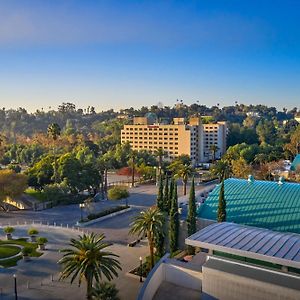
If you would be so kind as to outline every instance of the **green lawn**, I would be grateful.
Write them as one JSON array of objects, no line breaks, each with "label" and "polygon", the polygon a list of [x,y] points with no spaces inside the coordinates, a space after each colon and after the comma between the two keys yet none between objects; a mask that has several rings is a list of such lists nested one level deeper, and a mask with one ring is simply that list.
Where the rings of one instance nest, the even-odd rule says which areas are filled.
[{"label": "green lawn", "polygon": [[13,256],[17,254],[21,251],[21,249],[15,246],[11,245],[4,245],[0,246],[0,259],[1,259]]},{"label": "green lawn", "polygon": [[36,199],[41,202],[47,201],[48,200],[47,197],[46,193],[39,191],[36,190],[31,188],[27,188],[24,193]]},{"label": "green lawn", "polygon": [[[43,254],[37,251],[38,246],[37,243],[35,243],[27,242],[27,239],[23,238],[19,238],[21,239],[9,240],[0,240],[0,258],[10,257],[11,256],[16,254],[21,251],[20,250],[20,249],[16,247],[13,247],[13,245],[8,245],[11,244],[19,245],[25,247],[29,247],[33,249],[32,253],[29,255],[32,257],[38,257],[42,255]],[[14,258],[9,258],[6,260],[0,261],[0,266],[7,268],[8,267],[14,266],[16,265],[18,260],[22,259],[22,256],[20,252],[20,255]],[[10,254],[6,256],[1,257],[2,253],[4,255],[10,251],[10,253],[12,253],[12,248],[17,248],[18,250],[15,254]]]}]

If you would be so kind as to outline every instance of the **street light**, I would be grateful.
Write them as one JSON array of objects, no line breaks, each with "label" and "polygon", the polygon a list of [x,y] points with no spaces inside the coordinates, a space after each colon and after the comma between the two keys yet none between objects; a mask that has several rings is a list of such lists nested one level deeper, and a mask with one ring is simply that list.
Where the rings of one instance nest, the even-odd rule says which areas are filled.
[{"label": "street light", "polygon": [[142,257],[139,258],[140,262],[140,282],[143,282],[142,275]]},{"label": "street light", "polygon": [[83,220],[83,209],[85,206],[85,204],[84,203],[80,203],[79,205],[81,213],[81,223]]},{"label": "street light", "polygon": [[16,274],[13,274],[14,282],[14,286],[15,300],[19,299],[18,298],[17,291],[17,279]]}]

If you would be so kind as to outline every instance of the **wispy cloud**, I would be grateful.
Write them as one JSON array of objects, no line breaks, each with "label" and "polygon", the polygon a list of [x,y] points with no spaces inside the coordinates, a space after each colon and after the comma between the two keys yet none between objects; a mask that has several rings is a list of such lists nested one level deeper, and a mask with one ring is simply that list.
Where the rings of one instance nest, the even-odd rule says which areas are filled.
[{"label": "wispy cloud", "polygon": [[[164,4],[146,4],[140,5],[132,4],[116,6],[112,5],[84,5],[80,6],[70,4],[73,2],[54,2],[47,5],[38,5],[36,1],[31,1],[26,5],[15,2],[11,4],[0,2],[0,45],[49,45],[53,46],[96,43],[100,44],[115,43],[119,44],[126,43],[141,43],[153,45],[174,46],[224,46],[228,47],[247,46],[266,42],[269,33],[265,24],[259,20],[254,21],[238,15],[217,13],[213,14],[195,13],[190,8],[180,9]],[[43,0],[38,3],[45,3]]]}]

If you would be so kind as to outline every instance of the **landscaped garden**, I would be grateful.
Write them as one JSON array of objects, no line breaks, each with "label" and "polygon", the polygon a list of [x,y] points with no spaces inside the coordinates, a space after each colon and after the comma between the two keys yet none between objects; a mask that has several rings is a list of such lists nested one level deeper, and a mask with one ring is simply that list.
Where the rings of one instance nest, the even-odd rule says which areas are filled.
[{"label": "landscaped garden", "polygon": [[[38,257],[42,255],[42,253],[37,251],[37,249],[40,243],[46,241],[36,242],[30,242],[28,238],[22,238],[12,239],[11,235],[14,230],[11,226],[4,228],[4,232],[8,235],[9,239],[5,240],[0,239],[0,266],[5,268],[15,266],[20,259],[28,260],[31,257]],[[30,229],[28,232],[29,236],[33,231],[37,234],[39,232],[33,229]]]}]

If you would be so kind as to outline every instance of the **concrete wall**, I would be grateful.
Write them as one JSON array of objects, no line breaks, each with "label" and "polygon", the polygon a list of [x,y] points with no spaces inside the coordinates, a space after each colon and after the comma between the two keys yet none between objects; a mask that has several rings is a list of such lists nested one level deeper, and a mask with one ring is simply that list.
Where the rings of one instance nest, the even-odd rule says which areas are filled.
[{"label": "concrete wall", "polygon": [[[212,299],[211,297],[224,300],[254,300],[299,300],[300,296],[299,291],[260,281],[217,270],[206,268],[203,265],[203,274],[202,289],[204,294],[202,299]],[[204,297],[208,293],[209,298]]]},{"label": "concrete wall", "polygon": [[202,273],[186,268],[178,266],[171,264],[165,264],[163,265],[164,269],[165,281],[172,283],[179,286],[183,286],[183,287],[201,291],[202,281],[201,282],[202,277]]},{"label": "concrete wall", "polygon": [[176,265],[176,261],[174,260],[163,259],[160,264],[155,267],[154,272],[149,274],[145,282],[137,299],[140,300],[152,300],[155,294],[163,281],[169,282],[179,286],[183,286],[183,287],[201,291],[202,279],[202,274],[201,272],[186,268],[180,265]]}]

